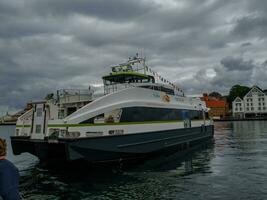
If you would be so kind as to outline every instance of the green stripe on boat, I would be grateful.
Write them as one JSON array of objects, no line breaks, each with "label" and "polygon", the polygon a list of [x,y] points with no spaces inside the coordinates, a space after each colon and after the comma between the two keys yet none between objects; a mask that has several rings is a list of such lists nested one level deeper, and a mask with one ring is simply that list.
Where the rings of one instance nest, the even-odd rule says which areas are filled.
[{"label": "green stripe on boat", "polygon": [[[107,123],[91,124],[90,123],[84,124],[49,124],[48,126],[49,128],[58,127],[76,127],[93,126],[108,126],[125,125],[130,125],[143,124],[147,124],[164,123],[172,123],[183,122],[183,120],[178,120],[173,121],[171,120],[169,121],[154,121],[138,122],[123,122]],[[193,121],[201,121],[199,120],[190,120]]]}]

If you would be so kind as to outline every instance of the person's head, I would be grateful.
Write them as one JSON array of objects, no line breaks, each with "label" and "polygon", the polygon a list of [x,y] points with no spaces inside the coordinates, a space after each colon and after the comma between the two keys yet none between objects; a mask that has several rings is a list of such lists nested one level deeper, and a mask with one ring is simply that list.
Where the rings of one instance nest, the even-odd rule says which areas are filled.
[{"label": "person's head", "polygon": [[7,151],[7,147],[6,140],[5,140],[1,138],[0,139],[0,159],[2,156],[2,158],[6,156]]}]

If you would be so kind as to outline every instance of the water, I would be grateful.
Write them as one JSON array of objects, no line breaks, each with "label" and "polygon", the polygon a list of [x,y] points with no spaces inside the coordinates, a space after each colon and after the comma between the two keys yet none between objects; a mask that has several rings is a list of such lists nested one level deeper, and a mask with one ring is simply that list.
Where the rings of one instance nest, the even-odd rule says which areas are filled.
[{"label": "water", "polygon": [[[215,144],[206,148],[193,151],[181,157],[180,153],[167,156],[161,156],[139,164],[128,167],[119,166],[111,168],[103,167],[96,169],[88,166],[75,169],[76,168],[67,169],[66,166],[59,169],[49,169],[39,164],[36,158],[28,154],[23,154],[19,156],[13,156],[9,146],[8,158],[19,168],[21,177],[20,184],[20,190],[25,199],[106,199],[187,199],[243,199],[255,199],[253,200],[267,199],[267,122],[263,121],[252,121],[248,122],[221,122],[215,124]],[[0,128],[0,136],[6,138],[14,133],[14,126],[4,126]]]}]

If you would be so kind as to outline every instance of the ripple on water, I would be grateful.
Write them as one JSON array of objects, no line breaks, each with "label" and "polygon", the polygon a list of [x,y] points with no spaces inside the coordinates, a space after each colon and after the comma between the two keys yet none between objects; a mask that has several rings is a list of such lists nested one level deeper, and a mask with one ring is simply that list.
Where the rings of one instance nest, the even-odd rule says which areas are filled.
[{"label": "ripple on water", "polygon": [[[183,154],[178,153],[170,155],[163,155],[149,160],[138,165],[128,166],[119,166],[112,168],[95,168],[88,166],[80,167],[77,169],[68,169],[64,166],[58,169],[53,169],[47,168],[39,164],[36,158],[28,154],[23,154],[19,156],[14,156],[9,151],[8,158],[18,166],[21,175],[20,190],[26,199],[114,199],[198,199],[267,199],[267,122],[263,121],[253,121],[249,122],[225,122],[215,123],[215,141],[213,145]],[[0,127],[0,136],[7,138],[14,132],[14,126],[12,127]]]}]

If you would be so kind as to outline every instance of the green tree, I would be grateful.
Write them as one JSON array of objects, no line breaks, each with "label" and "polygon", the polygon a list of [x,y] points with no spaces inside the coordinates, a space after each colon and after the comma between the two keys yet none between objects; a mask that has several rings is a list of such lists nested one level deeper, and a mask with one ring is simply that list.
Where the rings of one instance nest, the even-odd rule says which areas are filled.
[{"label": "green tree", "polygon": [[229,94],[227,98],[228,103],[229,102],[231,108],[232,102],[236,99],[234,98],[238,97],[242,98],[249,92],[250,88],[246,86],[236,85],[235,85],[230,89]]},{"label": "green tree", "polygon": [[211,93],[210,92],[209,96],[217,98],[221,98],[223,96],[221,94],[215,91]]}]

